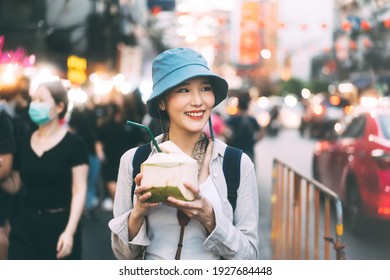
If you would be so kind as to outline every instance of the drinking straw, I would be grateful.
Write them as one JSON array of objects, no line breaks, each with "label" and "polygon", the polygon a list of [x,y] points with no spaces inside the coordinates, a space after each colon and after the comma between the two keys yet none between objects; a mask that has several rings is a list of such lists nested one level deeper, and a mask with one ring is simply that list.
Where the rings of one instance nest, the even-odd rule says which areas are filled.
[{"label": "drinking straw", "polygon": [[156,148],[158,152],[162,152],[157,143],[154,137],[154,136],[151,131],[147,126],[139,124],[139,123],[134,122],[127,120],[127,124],[128,124],[141,128],[145,129],[147,131],[151,138],[153,143]]}]

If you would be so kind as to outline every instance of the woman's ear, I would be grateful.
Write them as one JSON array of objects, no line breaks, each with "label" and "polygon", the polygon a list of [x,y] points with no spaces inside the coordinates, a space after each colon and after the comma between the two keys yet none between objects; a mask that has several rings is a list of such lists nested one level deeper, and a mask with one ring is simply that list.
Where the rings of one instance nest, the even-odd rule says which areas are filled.
[{"label": "woman's ear", "polygon": [[165,104],[162,99],[161,101],[160,99],[159,104],[159,109],[162,111],[164,111],[166,108]]},{"label": "woman's ear", "polygon": [[64,110],[65,104],[62,102],[58,102],[60,103],[56,104],[55,108],[56,108],[57,115],[60,115]]}]

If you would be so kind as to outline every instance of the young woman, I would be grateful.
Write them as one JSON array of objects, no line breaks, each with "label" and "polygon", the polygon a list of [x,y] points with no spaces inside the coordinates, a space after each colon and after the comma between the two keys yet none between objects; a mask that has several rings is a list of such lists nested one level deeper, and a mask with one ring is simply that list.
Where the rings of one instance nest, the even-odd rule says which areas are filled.
[{"label": "young woman", "polygon": [[29,114],[32,120],[39,126],[37,130],[21,141],[16,158],[16,172],[10,183],[21,181],[26,194],[20,212],[11,228],[9,254],[9,259],[81,259],[81,235],[79,225],[86,197],[86,192],[88,165],[88,153],[86,145],[82,139],[69,131],[60,121],[66,115],[68,102],[67,93],[60,81],[41,84],[34,94],[29,110]]},{"label": "young woman", "polygon": [[[163,52],[153,61],[153,93],[147,102],[148,112],[154,118],[168,121],[169,125],[167,132],[157,137],[157,143],[170,140],[184,152],[197,160],[199,168],[198,173],[199,185],[184,184],[197,198],[191,202],[178,200],[172,197],[163,203],[149,203],[145,201],[153,195],[148,190],[150,186],[141,186],[142,173],[135,177],[136,186],[133,206],[130,190],[133,182],[133,169],[132,162],[136,148],[128,150],[121,158],[114,207],[114,217],[109,224],[112,231],[112,246],[114,254],[120,259],[173,259],[177,256],[180,227],[176,213],[184,213],[188,221],[185,229],[180,259],[256,259],[258,255],[258,218],[259,210],[256,177],[253,164],[247,155],[243,154],[241,159],[240,184],[237,193],[237,205],[234,211],[227,198],[227,188],[222,167],[224,151],[227,145],[217,139],[208,138],[202,131],[210,116],[211,110],[227,96],[228,85],[225,80],[210,71],[205,60],[200,54],[189,48],[178,48]],[[153,147],[152,154],[158,152]]]}]

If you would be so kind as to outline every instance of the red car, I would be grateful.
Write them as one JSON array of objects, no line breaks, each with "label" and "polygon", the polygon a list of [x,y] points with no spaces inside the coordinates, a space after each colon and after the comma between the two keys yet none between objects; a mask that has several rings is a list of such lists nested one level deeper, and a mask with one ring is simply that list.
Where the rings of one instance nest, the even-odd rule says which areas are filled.
[{"label": "red car", "polygon": [[341,134],[329,139],[318,141],[315,146],[312,169],[314,178],[337,193],[345,206],[347,220],[351,229],[356,232],[364,232],[366,222],[370,220],[385,220],[390,221],[390,109],[376,108],[367,112],[361,113],[352,118]]}]

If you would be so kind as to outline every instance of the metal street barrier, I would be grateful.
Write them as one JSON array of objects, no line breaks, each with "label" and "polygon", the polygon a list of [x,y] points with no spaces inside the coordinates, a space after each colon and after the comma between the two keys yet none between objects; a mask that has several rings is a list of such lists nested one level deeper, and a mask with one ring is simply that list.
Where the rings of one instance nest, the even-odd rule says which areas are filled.
[{"label": "metal street barrier", "polygon": [[[342,260],[346,259],[344,249],[345,247],[341,240],[343,233],[343,220],[342,205],[338,195],[316,180],[303,176],[292,168],[278,159],[274,159],[273,164],[273,178],[271,224],[271,234],[272,258],[286,260],[291,259],[298,260],[323,259],[327,260],[331,259],[330,246],[332,243],[335,255],[332,259]],[[335,237],[331,237],[331,229],[332,225],[334,228]],[[334,207],[332,212],[331,206],[331,202]]]}]

